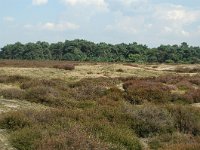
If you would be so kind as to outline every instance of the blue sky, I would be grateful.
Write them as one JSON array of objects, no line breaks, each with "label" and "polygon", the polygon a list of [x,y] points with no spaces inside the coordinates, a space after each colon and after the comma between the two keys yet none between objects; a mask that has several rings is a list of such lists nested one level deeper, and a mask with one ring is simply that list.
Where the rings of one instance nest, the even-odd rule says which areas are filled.
[{"label": "blue sky", "polygon": [[151,47],[160,45],[161,44],[179,44],[184,41],[189,43],[191,45],[200,45],[200,0],[121,0],[0,0],[0,47],[1,47],[7,44],[14,43],[18,41],[23,43],[30,42],[35,42],[39,40],[44,41],[53,42],[76,39],[84,39],[96,42],[123,43],[136,42],[146,44]]}]

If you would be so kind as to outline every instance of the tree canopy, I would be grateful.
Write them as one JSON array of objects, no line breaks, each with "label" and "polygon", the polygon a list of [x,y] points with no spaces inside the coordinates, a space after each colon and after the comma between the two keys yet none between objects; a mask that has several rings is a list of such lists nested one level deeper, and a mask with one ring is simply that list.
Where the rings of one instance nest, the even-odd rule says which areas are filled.
[{"label": "tree canopy", "polygon": [[139,44],[135,42],[127,44],[123,43],[119,44],[95,43],[89,41],[76,39],[71,41],[67,40],[64,42],[53,43],[51,44],[44,42],[39,41],[35,43],[31,43],[23,44],[19,42],[12,44],[7,45],[1,48],[0,55],[0,59],[9,59],[32,60],[57,60],[80,61],[89,61],[110,62],[125,62],[148,63],[200,63],[200,47],[189,46],[185,41],[180,45],[162,45],[156,48],[150,48],[145,45]]}]

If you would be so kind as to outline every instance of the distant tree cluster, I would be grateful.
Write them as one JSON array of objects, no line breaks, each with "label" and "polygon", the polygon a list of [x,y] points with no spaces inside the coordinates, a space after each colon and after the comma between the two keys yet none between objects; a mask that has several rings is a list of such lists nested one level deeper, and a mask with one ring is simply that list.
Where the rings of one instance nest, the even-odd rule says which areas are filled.
[{"label": "distant tree cluster", "polygon": [[0,59],[9,59],[32,60],[57,60],[80,61],[88,61],[111,62],[125,62],[148,63],[200,63],[200,47],[196,47],[190,46],[185,42],[180,45],[162,45],[156,48],[150,48],[145,45],[139,44],[135,42],[130,44],[125,44],[123,43],[114,45],[105,43],[99,43],[97,44],[89,41],[83,40],[75,40],[71,41],[67,40],[65,42],[61,42],[55,43],[50,44],[46,42],[40,42],[23,44],[19,42],[5,46],[1,49],[0,54]]}]

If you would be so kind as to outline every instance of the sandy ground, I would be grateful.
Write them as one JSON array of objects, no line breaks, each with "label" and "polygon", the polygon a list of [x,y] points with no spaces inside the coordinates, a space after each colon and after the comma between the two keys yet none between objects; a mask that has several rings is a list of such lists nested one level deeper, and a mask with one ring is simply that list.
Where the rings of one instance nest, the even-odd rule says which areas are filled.
[{"label": "sandy ground", "polygon": [[[178,67],[185,67],[190,68],[199,67],[200,69],[200,65],[169,65],[165,64],[157,65],[150,65],[118,64],[104,63],[94,64],[88,63],[83,63],[76,66],[75,70],[69,71],[51,68],[26,68],[4,67],[0,67],[0,75],[16,75],[27,76],[33,78],[43,78],[48,79],[57,78],[62,79],[67,81],[78,80],[84,78],[88,78],[109,77],[113,78],[117,77],[128,77],[133,76],[142,77],[159,76],[165,74],[179,74],[174,72],[173,71]],[[119,69],[123,71],[118,71]]]},{"label": "sandy ground", "polygon": [[[48,79],[57,78],[65,80],[78,80],[84,78],[89,78],[108,77],[113,77],[111,78],[118,77],[125,77],[134,76],[143,77],[154,76],[158,76],[165,73],[164,71],[145,68],[142,66],[135,67],[121,64],[98,64],[96,65],[80,64],[72,71],[60,70],[52,68],[22,68],[2,67],[0,69],[0,75],[17,75],[26,76],[34,78],[43,78]],[[124,70],[122,72],[118,71],[120,69]]]},{"label": "sandy ground", "polygon": [[200,108],[200,103],[194,103],[196,104],[192,104],[192,106]]},{"label": "sandy ground", "polygon": [[16,149],[12,147],[9,143],[8,139],[8,135],[6,131],[1,129],[0,130],[0,150],[14,150]]}]

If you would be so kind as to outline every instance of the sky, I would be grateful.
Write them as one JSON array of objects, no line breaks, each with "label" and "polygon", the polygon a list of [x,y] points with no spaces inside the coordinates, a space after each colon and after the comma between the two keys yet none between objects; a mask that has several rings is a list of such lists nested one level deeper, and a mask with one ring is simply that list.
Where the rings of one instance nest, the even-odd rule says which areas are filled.
[{"label": "sky", "polygon": [[41,41],[54,42],[77,39],[83,39],[95,42],[105,42],[114,44],[119,43],[129,43],[136,42],[147,45],[151,47],[155,47],[164,44],[179,44],[183,42],[186,42],[194,46],[200,46],[200,0],[0,0],[0,47],[17,42],[21,42],[23,43]]}]

